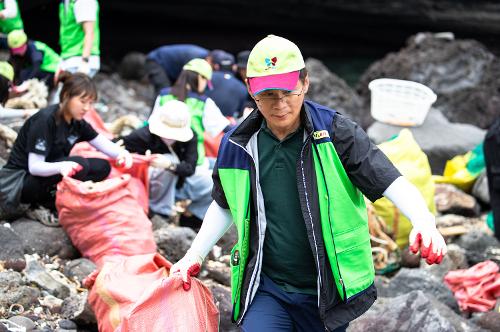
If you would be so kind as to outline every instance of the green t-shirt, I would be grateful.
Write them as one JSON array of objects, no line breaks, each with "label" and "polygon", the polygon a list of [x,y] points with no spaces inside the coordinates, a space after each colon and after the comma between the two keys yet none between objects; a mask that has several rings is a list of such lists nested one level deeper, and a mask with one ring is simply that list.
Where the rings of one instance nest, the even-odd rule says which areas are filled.
[{"label": "green t-shirt", "polygon": [[259,167],[259,180],[263,194],[267,223],[263,254],[263,264],[262,271],[269,277],[284,291],[308,294],[317,294],[317,272],[304,221],[301,210],[297,185],[296,167],[303,143],[304,128],[300,128],[280,142],[264,124],[258,135]]}]

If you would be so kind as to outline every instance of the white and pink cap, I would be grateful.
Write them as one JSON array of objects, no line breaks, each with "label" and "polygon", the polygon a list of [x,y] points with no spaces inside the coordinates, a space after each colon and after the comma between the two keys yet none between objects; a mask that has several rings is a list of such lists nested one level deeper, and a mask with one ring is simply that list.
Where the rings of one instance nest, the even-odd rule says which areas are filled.
[{"label": "white and pink cap", "polygon": [[274,89],[291,91],[295,90],[297,83],[299,79],[300,71],[294,71],[289,73],[277,74],[267,76],[257,77],[248,78],[249,88],[250,86],[250,91],[254,96],[266,90],[270,90]]}]

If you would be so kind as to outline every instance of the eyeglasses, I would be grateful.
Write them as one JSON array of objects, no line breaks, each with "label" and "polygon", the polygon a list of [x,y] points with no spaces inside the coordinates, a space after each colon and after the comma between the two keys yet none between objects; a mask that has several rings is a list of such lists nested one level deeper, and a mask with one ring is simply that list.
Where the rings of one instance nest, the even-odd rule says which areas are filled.
[{"label": "eyeglasses", "polygon": [[286,91],[281,94],[283,95],[279,97],[275,94],[270,93],[268,92],[264,92],[260,94],[259,93],[259,98],[255,98],[255,101],[265,103],[272,103],[277,102],[282,100],[286,102],[290,100],[293,96],[299,96],[303,94],[304,92],[304,87],[299,91]]}]

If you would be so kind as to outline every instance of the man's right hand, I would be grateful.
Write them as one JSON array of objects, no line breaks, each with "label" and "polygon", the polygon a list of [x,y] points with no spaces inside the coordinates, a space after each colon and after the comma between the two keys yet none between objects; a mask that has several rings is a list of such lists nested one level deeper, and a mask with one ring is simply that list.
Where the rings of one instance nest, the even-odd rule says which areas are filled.
[{"label": "man's right hand", "polygon": [[69,161],[64,161],[59,163],[61,163],[59,170],[60,174],[64,177],[67,176],[71,177],[83,169],[83,167],[79,164],[75,162]]},{"label": "man's right hand", "polygon": [[191,277],[196,275],[200,272],[202,263],[204,258],[198,254],[188,251],[184,257],[172,266],[170,270],[170,274],[180,274],[182,278],[183,282],[183,290],[188,291],[191,287]]}]

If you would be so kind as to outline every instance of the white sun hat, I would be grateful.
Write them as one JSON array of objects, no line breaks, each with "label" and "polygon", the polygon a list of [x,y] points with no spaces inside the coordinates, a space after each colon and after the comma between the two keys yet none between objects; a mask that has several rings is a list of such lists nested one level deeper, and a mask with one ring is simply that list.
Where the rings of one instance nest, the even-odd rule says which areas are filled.
[{"label": "white sun hat", "polygon": [[172,100],[167,102],[163,105],[155,109],[148,120],[150,132],[163,138],[184,142],[189,141],[193,136],[193,132],[190,127],[191,123],[191,117],[188,106],[183,102],[176,100]]}]

